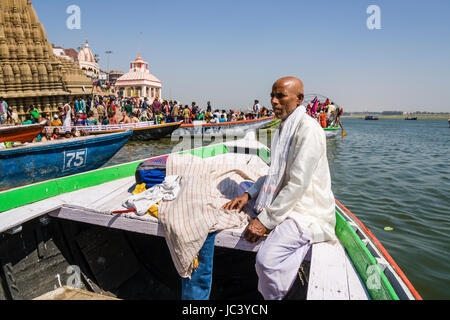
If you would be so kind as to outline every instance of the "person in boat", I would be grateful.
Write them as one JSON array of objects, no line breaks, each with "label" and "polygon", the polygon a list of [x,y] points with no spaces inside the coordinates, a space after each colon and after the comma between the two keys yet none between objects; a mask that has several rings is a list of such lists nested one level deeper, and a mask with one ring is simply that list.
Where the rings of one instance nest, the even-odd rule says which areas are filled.
[{"label": "person in boat", "polygon": [[132,123],[132,122],[128,115],[126,111],[123,111],[122,113],[122,117],[123,117],[120,123],[125,124],[127,124]]},{"label": "person in boat", "polygon": [[174,101],[174,105],[171,112],[171,115],[174,122],[178,122],[179,115],[180,113],[180,109],[179,105],[175,102]]},{"label": "person in boat", "polygon": [[343,108],[342,106],[338,106],[337,108],[336,115],[336,119],[335,123],[340,126],[342,130],[344,130],[342,122],[341,122],[340,118],[343,114],[344,113]]},{"label": "person in boat", "polygon": [[260,113],[261,107],[258,100],[255,100],[254,103],[253,108],[253,112],[256,116]]},{"label": "person in boat", "polygon": [[124,111],[128,114],[126,115],[131,115],[132,111],[132,106],[130,102],[128,102],[124,107]]},{"label": "person in boat", "polygon": [[64,109],[64,116],[63,127],[67,128],[71,127],[71,118],[72,108],[70,104],[68,103],[67,102],[64,106],[63,111]]},{"label": "person in boat", "polygon": [[86,125],[85,115],[82,110],[80,110],[76,119],[75,120],[75,125],[78,126],[82,126]]},{"label": "person in boat", "polygon": [[53,117],[54,118],[50,121],[49,126],[59,127],[63,125],[62,124],[61,120],[60,120],[58,115],[55,114]]},{"label": "person in boat", "polygon": [[89,116],[86,120],[86,125],[90,126],[92,125],[96,125],[98,124],[98,120],[96,118],[95,120],[94,113],[91,111],[90,110]]},{"label": "person in boat", "polygon": [[139,123],[140,121],[136,114],[133,113],[131,117],[131,122],[134,123]]},{"label": "person in boat", "polygon": [[151,106],[152,112],[155,116],[159,114],[159,112],[160,114],[162,110],[161,103],[159,101],[159,97],[156,97],[152,104],[152,108]]},{"label": "person in boat", "polygon": [[38,108],[34,106],[30,106],[29,110],[31,110],[30,112],[32,123],[39,123],[41,118]]},{"label": "person in boat", "polygon": [[190,123],[189,122],[190,116],[190,111],[187,105],[186,104],[182,112],[183,117],[185,125],[186,124]]},{"label": "person in boat", "polygon": [[108,122],[111,124],[116,124],[117,122],[116,113],[116,109],[114,105],[115,104],[109,103],[107,105],[107,110]]},{"label": "person in boat", "polygon": [[53,130],[51,138],[52,142],[53,140],[57,140],[61,137],[60,136],[59,128],[57,128],[53,129]]},{"label": "person in boat", "polygon": [[210,121],[211,124],[214,124],[219,123],[219,120],[215,114],[212,119]]},{"label": "person in boat", "polygon": [[6,120],[7,115],[8,105],[6,101],[5,101],[3,97],[0,97],[0,124],[4,124]]},{"label": "person in boat", "polygon": [[326,128],[328,127],[327,122],[327,118],[325,113],[324,110],[321,110],[319,114],[319,115],[318,119],[320,124],[322,128]]},{"label": "person in boat", "polygon": [[335,200],[331,188],[331,180],[326,149],[326,137],[322,128],[310,117],[306,115],[306,111],[302,104],[304,97],[303,81],[294,77],[285,77],[276,81],[272,87],[271,102],[275,114],[281,123],[275,134],[271,152],[271,163],[267,176],[261,178],[241,196],[234,199],[223,206],[225,210],[241,210],[250,200],[254,201],[254,208],[258,216],[250,222],[244,232],[245,239],[252,243],[268,235],[257,254],[255,268],[259,278],[258,289],[265,300],[280,300],[284,298],[293,285],[303,260],[312,244],[327,241],[335,241]]},{"label": "person in boat", "polygon": [[81,135],[80,131],[79,131],[74,127],[73,127],[70,132],[70,133],[72,136],[73,137],[80,137]]}]

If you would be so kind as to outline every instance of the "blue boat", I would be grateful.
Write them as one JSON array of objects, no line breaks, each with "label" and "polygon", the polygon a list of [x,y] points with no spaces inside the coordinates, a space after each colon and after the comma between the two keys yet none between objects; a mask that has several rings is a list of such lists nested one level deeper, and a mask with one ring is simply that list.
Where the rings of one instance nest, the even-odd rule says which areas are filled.
[{"label": "blue boat", "polygon": [[91,136],[40,143],[36,143],[0,150],[0,190],[13,188],[52,179],[75,174],[100,168],[103,165],[119,151],[131,137],[133,131],[129,130],[124,132],[95,136]]}]

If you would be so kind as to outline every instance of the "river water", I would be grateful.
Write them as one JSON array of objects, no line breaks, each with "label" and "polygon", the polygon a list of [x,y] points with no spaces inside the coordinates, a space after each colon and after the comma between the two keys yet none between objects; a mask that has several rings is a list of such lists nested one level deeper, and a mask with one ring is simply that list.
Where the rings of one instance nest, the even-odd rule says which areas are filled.
[{"label": "river water", "polygon": [[[393,119],[381,119],[377,121],[366,121],[359,119],[344,119],[343,124],[347,135],[327,139],[328,155],[335,197],[363,222],[380,241],[424,299],[450,299],[450,243],[449,239],[450,229],[450,129],[446,120],[427,120],[409,121]],[[179,142],[167,138],[158,141],[150,142],[129,142],[105,165],[108,166],[170,153]]]}]

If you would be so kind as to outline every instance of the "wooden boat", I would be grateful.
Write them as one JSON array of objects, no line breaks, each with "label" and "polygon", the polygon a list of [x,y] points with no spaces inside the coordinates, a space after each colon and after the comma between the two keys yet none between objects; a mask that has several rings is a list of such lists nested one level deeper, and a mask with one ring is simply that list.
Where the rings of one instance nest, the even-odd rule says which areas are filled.
[{"label": "wooden boat", "polygon": [[52,141],[40,143],[36,143],[0,150],[0,190],[31,184],[36,182],[55,178],[74,174],[99,168],[118,152],[131,136],[131,129],[129,131],[99,136],[92,136]]},{"label": "wooden boat", "polygon": [[152,120],[147,122],[143,122],[126,124],[108,125],[79,126],[69,127],[70,128],[58,127],[46,127],[46,130],[51,130],[58,128],[61,132],[65,131],[69,131],[73,128],[79,131],[83,130],[91,135],[96,135],[101,134],[121,132],[128,130],[132,130],[133,133],[130,140],[135,141],[140,141],[157,140],[164,137],[169,135],[173,132],[179,128],[182,122],[169,123],[163,124],[155,124]]},{"label": "wooden boat", "polygon": [[379,120],[378,116],[369,115],[365,117],[365,120]]},{"label": "wooden boat", "polygon": [[418,118],[416,117],[409,117],[405,118],[405,120],[418,120]]},{"label": "wooden boat", "polygon": [[[180,298],[180,279],[174,268],[164,238],[165,234],[157,219],[152,217],[142,220],[130,218],[122,214],[112,214],[135,187],[135,171],[142,160],[14,189],[0,193],[0,271],[5,282],[0,282],[0,299],[33,299],[57,288],[67,286],[124,299],[158,299],[175,300]],[[329,300],[410,300],[422,299],[404,274],[372,233],[348,210],[336,200],[336,234],[339,240],[336,244],[320,243],[313,245],[299,271],[299,277],[288,295],[288,299]],[[223,230],[217,234],[211,299],[260,299],[254,267],[255,254],[262,242],[250,243],[243,238],[243,229]],[[270,149],[249,136],[244,139],[216,144],[185,151],[199,158],[215,157],[226,154],[258,159],[267,165],[270,160]],[[155,163],[165,163],[169,155],[165,155],[146,160]]]},{"label": "wooden boat", "polygon": [[207,123],[204,121],[195,121],[191,124],[182,124],[181,127],[172,133],[172,136],[203,136],[226,135],[239,137],[243,137],[247,132],[252,131],[258,130],[264,127],[270,123],[275,119],[275,115],[270,117],[268,117],[250,120],[229,122],[213,123]]},{"label": "wooden boat", "polygon": [[6,126],[0,126],[0,143],[7,142],[17,142],[24,143],[31,142],[44,128],[45,124],[34,124],[30,125]]},{"label": "wooden boat", "polygon": [[325,133],[327,138],[334,137],[338,135],[341,131],[341,127],[339,126],[335,127],[332,127],[324,128]]},{"label": "wooden boat", "polygon": [[[327,138],[329,138],[337,136],[341,130],[341,127],[339,126],[335,127],[333,127],[325,128],[324,130]],[[274,120],[262,129],[276,129],[279,125],[281,121],[282,120],[276,119]]]}]

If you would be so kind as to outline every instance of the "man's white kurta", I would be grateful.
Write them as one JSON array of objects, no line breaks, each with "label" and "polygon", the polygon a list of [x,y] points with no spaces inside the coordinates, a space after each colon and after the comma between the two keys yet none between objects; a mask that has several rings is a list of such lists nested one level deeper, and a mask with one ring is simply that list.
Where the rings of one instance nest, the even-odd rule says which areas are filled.
[{"label": "man's white kurta", "polygon": [[[258,216],[259,221],[268,229],[272,230],[288,218],[293,219],[298,224],[299,229],[310,234],[312,243],[336,240],[335,231],[336,220],[335,215],[335,200],[331,188],[331,180],[326,149],[326,137],[324,131],[316,121],[307,115],[303,114],[295,134],[289,153],[285,173],[279,194],[275,198],[271,205],[264,209]],[[252,199],[256,199],[263,184],[265,176],[256,182],[248,191]]]}]

